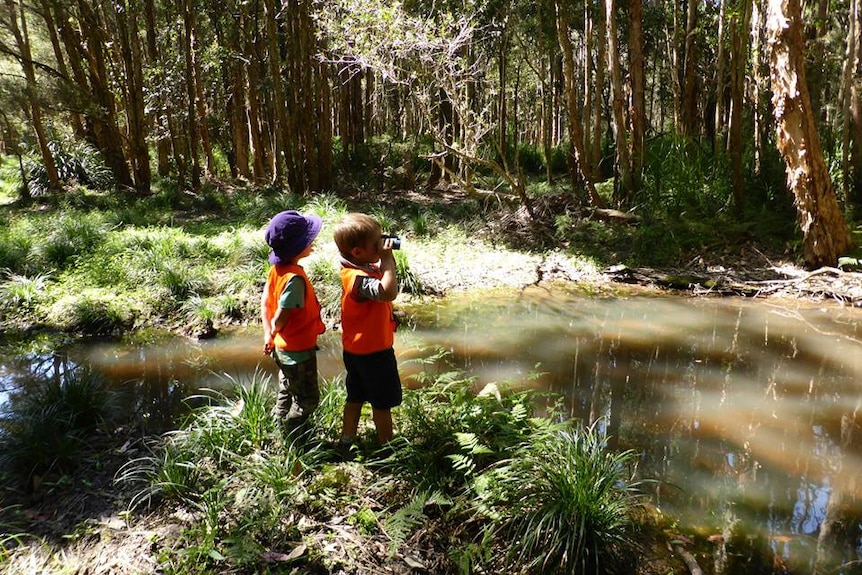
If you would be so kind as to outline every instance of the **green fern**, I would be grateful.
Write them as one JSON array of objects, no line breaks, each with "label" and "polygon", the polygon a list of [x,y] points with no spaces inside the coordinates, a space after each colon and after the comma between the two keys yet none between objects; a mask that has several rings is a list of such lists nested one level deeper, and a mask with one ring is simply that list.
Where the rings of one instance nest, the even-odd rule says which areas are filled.
[{"label": "green fern", "polygon": [[399,548],[405,543],[412,532],[428,518],[424,510],[429,503],[434,503],[438,505],[451,505],[452,501],[442,493],[436,490],[432,492],[426,490],[418,493],[404,506],[400,508],[383,521],[383,530],[390,539],[389,552],[390,557],[395,555]]}]

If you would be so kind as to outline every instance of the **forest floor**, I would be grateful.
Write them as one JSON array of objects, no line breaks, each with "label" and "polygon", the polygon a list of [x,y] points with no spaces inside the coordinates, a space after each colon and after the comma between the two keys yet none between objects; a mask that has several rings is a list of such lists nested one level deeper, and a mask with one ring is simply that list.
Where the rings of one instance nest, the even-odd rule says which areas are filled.
[{"label": "forest floor", "polygon": [[[806,270],[791,255],[769,252],[754,243],[743,242],[699,253],[680,265],[660,269],[610,264],[603,268],[571,257],[562,249],[520,251],[508,246],[534,244],[535,237],[547,233],[530,223],[520,209],[507,218],[495,220],[478,232],[468,259],[444,250],[410,253],[410,267],[430,292],[442,294],[464,289],[496,287],[520,288],[553,281],[578,282],[594,291],[613,293],[627,290],[665,292],[694,297],[742,296],[857,306],[862,304],[862,274],[833,268]],[[103,444],[91,446],[91,452],[77,472],[30,492],[5,490],[0,503],[0,544],[0,565],[8,574],[55,573],[132,575],[142,573],[172,573],[168,550],[182,548],[184,531],[196,518],[165,508],[146,513],[126,511],[133,492],[113,480],[121,464],[142,453],[141,441],[122,437],[122,430]],[[359,574],[455,573],[447,559],[446,538],[435,532],[436,521],[422,527],[407,546],[411,553],[388,556],[386,539],[358,538],[355,530],[336,514],[328,525],[309,517],[300,522],[305,538],[315,539],[332,555],[327,568],[311,566],[293,567],[304,552],[303,546],[267,552],[267,570],[253,572]],[[685,535],[673,534],[665,541],[647,542],[651,548],[641,562],[640,575],[691,572],[694,557],[684,549]],[[371,480],[373,472],[362,465],[347,464],[358,497],[362,497],[362,486]],[[441,201],[441,197],[425,198],[418,201]],[[225,572],[245,572],[229,568]],[[617,225],[631,225],[621,220]]]}]

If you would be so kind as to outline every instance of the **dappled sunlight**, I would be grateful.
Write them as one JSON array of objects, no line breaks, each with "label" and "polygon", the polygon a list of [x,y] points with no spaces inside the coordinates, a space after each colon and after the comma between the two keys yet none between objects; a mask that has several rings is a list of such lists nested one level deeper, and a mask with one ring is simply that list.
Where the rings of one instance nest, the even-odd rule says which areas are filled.
[{"label": "dappled sunlight", "polygon": [[[695,528],[720,534],[729,521],[740,521],[772,542],[785,555],[806,561],[832,491],[849,488],[839,478],[862,475],[862,459],[841,449],[841,419],[857,409],[862,383],[862,310],[799,304],[785,308],[757,300],[654,297],[586,297],[578,292],[545,288],[504,291],[475,291],[419,304],[408,312],[413,327],[402,326],[397,333],[396,349],[405,387],[416,388],[444,371],[463,370],[462,380],[477,392],[491,384],[502,390],[532,388],[561,394],[572,416],[587,423],[598,420],[597,427],[620,447],[638,452],[640,476],[658,480],[652,493],[656,504]],[[150,393],[180,380],[190,389],[224,385],[222,374],[275,373],[273,363],[261,354],[260,334],[253,328],[207,341],[177,339],[143,344],[89,343],[70,348],[68,361],[92,366],[122,387],[145,381]],[[317,359],[322,377],[329,380],[343,373],[338,332],[325,333]],[[14,362],[0,362],[0,376],[8,386],[21,385]],[[57,371],[56,361],[44,361],[41,369]]]}]

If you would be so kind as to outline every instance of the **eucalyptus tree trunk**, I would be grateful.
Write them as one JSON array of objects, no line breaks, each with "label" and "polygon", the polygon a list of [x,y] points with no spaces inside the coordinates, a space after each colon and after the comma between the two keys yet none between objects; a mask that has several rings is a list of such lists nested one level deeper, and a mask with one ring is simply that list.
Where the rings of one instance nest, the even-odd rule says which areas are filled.
[{"label": "eucalyptus tree trunk", "polygon": [[679,39],[681,35],[679,19],[681,10],[679,0],[671,0],[671,13],[670,24],[665,26],[665,37],[666,49],[669,59],[668,63],[671,91],[673,95],[672,102],[672,114],[673,124],[676,130],[681,133],[682,115],[681,107],[683,99],[683,84],[682,63],[684,58],[680,53],[680,43]]},{"label": "eucalyptus tree trunk", "polygon": [[745,79],[748,60],[748,48],[747,35],[749,28],[752,4],[752,0],[741,0],[740,10],[731,20],[731,76],[730,80],[731,96],[731,109],[729,125],[729,153],[731,162],[732,178],[732,190],[735,211],[741,216],[744,205],[743,150],[743,116]]},{"label": "eucalyptus tree trunk", "polygon": [[581,123],[578,98],[574,83],[576,77],[572,43],[569,34],[569,26],[565,11],[566,7],[562,0],[555,0],[557,35],[563,57],[563,70],[564,88],[569,128],[569,168],[574,192],[579,188],[581,183],[586,188],[590,204],[595,207],[604,207],[604,202],[597,192],[590,175],[585,168],[586,156],[583,149],[583,130]]},{"label": "eucalyptus tree trunk", "polygon": [[699,46],[697,40],[698,8],[699,2],[695,0],[689,0],[687,8],[685,32],[683,72],[680,111],[681,131],[684,136],[695,137],[699,134],[697,114],[698,83],[702,80],[698,72],[699,52]]},{"label": "eucalyptus tree trunk", "polygon": [[252,173],[254,182],[263,182],[266,178],[267,151],[262,133],[261,104],[259,97],[261,93],[259,36],[259,32],[256,28],[257,14],[249,14],[249,27],[246,33],[244,54],[247,59],[246,70],[248,84],[246,88],[246,110],[249,128],[250,148],[252,156]]},{"label": "eucalyptus tree trunk", "polygon": [[[855,204],[862,205],[862,92],[859,87],[861,80],[858,71],[854,68],[851,90],[852,143],[851,147],[853,172],[852,183],[853,188],[852,197]],[[862,35],[860,31],[862,27],[862,21],[860,17],[862,10],[862,2],[858,0],[851,0],[856,12],[855,39],[856,52],[854,58],[857,63],[862,59]]]},{"label": "eucalyptus tree trunk", "polygon": [[620,68],[620,55],[617,42],[616,0],[605,0],[606,14],[607,46],[608,46],[607,61],[610,78],[610,88],[614,129],[616,168],[619,178],[615,183],[615,198],[620,205],[626,204],[630,201],[632,190],[632,175],[629,150],[628,131],[626,126],[625,103],[625,96],[622,83],[622,72]]},{"label": "eucalyptus tree trunk", "polygon": [[804,44],[799,0],[769,0],[767,16],[767,41],[769,46],[773,106],[776,122],[777,146],[785,160],[788,186],[794,195],[798,223],[803,233],[803,256],[808,267],[833,266],[837,264],[838,257],[853,246],[849,231],[838,204],[823,157],[816,125],[812,111],[805,70]]},{"label": "eucalyptus tree trunk", "polygon": [[760,175],[763,153],[763,135],[765,130],[764,123],[763,96],[766,92],[762,65],[763,29],[762,6],[763,0],[754,0],[752,4],[752,13],[750,34],[751,34],[750,44],[752,49],[751,62],[753,84],[752,88],[753,96],[753,104],[752,109],[754,141],[753,145],[754,153],[754,160],[753,170],[755,174]]},{"label": "eucalyptus tree trunk", "polygon": [[285,102],[283,94],[281,67],[281,56],[279,48],[278,23],[281,21],[274,0],[264,0],[265,18],[265,28],[267,44],[267,61],[269,74],[272,87],[272,114],[274,125],[270,128],[274,138],[274,182],[280,184],[286,180],[286,169],[289,163],[285,143],[290,130],[286,118]]},{"label": "eucalyptus tree trunk", "polygon": [[224,80],[228,94],[226,106],[226,111],[230,128],[230,139],[236,175],[246,180],[251,180],[252,176],[249,164],[249,130],[246,111],[246,85],[247,79],[244,66],[240,57],[243,52],[241,38],[248,26],[247,7],[245,2],[238,2],[234,9],[230,12],[234,15],[232,21],[228,21],[224,35],[228,55],[223,60],[223,72],[226,76]]},{"label": "eucalyptus tree trunk", "polygon": [[[8,18],[9,26],[16,42],[19,60],[25,76],[27,98],[30,109],[30,119],[36,135],[43,163],[48,179],[48,188],[55,191],[60,189],[59,177],[52,153],[48,144],[48,139],[43,122],[41,108],[37,96],[37,88],[34,65],[31,54],[30,43],[23,0],[18,0],[17,13],[13,0],[4,0],[8,11]],[[20,28],[18,23],[20,17]]]},{"label": "eucalyptus tree trunk", "polygon": [[583,86],[583,101],[582,114],[584,131],[583,144],[588,173],[598,178],[598,170],[599,162],[594,160],[591,152],[594,148],[594,142],[601,137],[599,132],[593,132],[590,120],[593,116],[594,107],[601,107],[601,99],[594,100],[596,93],[593,89],[595,66],[592,59],[594,52],[595,25],[591,13],[591,4],[589,0],[585,0],[583,8]]},{"label": "eucalyptus tree trunk", "polygon": [[93,101],[93,111],[88,113],[91,123],[95,141],[106,163],[110,168],[118,185],[127,188],[133,188],[132,179],[122,146],[123,138],[118,126],[115,100],[110,85],[105,54],[105,48],[111,44],[110,39],[103,34],[108,28],[86,0],[78,0],[77,4],[79,12],[79,31],[87,47],[77,45],[78,56],[86,60],[87,66],[89,93]]},{"label": "eucalyptus tree trunk", "polygon": [[[294,136],[286,145],[293,146],[295,164],[288,178],[292,189],[300,194],[332,188],[332,158],[331,154],[332,136],[331,122],[332,108],[327,64],[320,62],[316,56],[325,49],[317,35],[315,25],[311,15],[312,5],[308,0],[286,0],[282,3],[285,25],[289,27],[285,32],[287,80],[289,88],[285,96],[288,103],[289,118]],[[361,106],[362,100],[361,93],[357,101]]]},{"label": "eucalyptus tree trunk", "polygon": [[637,195],[641,187],[644,158],[645,138],[647,120],[646,116],[645,71],[643,47],[643,19],[642,0],[629,0],[628,10],[629,30],[629,40],[631,95],[630,117],[631,129],[630,151],[631,173],[631,192]]},{"label": "eucalyptus tree trunk", "polygon": [[144,92],[140,40],[138,35],[137,10],[133,5],[127,5],[125,0],[117,0],[116,20],[120,47],[124,68],[124,90],[126,97],[125,105],[129,137],[130,157],[135,183],[135,189],[142,194],[150,193],[151,175],[147,143],[147,131],[144,109]]},{"label": "eucalyptus tree trunk", "polygon": [[[594,61],[596,62],[594,80],[592,86],[594,106],[592,118],[587,118],[587,122],[592,121],[592,149],[588,151],[589,158],[587,162],[589,166],[589,173],[597,175],[602,157],[603,117],[603,92],[605,80],[605,65],[607,54],[607,49],[604,0],[599,0],[597,8],[593,11],[594,17],[595,42],[596,52]],[[587,4],[591,0],[585,0]]]},{"label": "eucalyptus tree trunk", "polygon": [[205,173],[208,176],[215,173],[215,163],[209,135],[207,103],[200,61],[201,55],[201,49],[199,43],[199,34],[196,15],[192,14],[190,21],[191,27],[191,50],[194,92],[195,96],[194,100],[198,131],[197,135],[200,139],[200,144],[205,160]]},{"label": "eucalyptus tree trunk", "polygon": [[847,37],[847,45],[843,84],[844,134],[843,150],[844,154],[844,171],[845,197],[857,205],[862,205],[862,103],[860,97],[859,83],[862,79],[858,73],[860,61],[862,22],[860,22],[860,12],[862,8],[862,0],[850,0],[849,19],[850,24]]},{"label": "eucalyptus tree trunk", "polygon": [[[47,30],[54,54],[60,79],[70,91],[74,90],[76,86],[70,74],[66,56],[63,51],[60,39],[58,34],[59,26],[54,19],[50,4],[51,3],[45,0],[40,0],[40,12],[45,22]],[[76,106],[69,110],[69,120],[75,137],[80,140],[85,140],[87,137],[80,112]]]},{"label": "eucalyptus tree trunk", "polygon": [[508,109],[507,88],[509,63],[508,52],[509,47],[508,34],[504,32],[503,36],[498,46],[497,62],[498,66],[498,91],[497,102],[498,148],[501,152],[502,157],[506,158],[508,155],[508,136],[507,132],[508,122]]},{"label": "eucalyptus tree trunk", "polygon": [[[152,99],[153,108],[152,119],[155,125],[154,134],[155,138],[157,165],[157,173],[164,178],[170,171],[169,159],[170,151],[170,140],[167,136],[168,131],[165,100],[163,90],[158,89]],[[144,0],[145,43],[147,59],[153,69],[163,67],[163,63],[160,61],[156,30],[155,13],[153,0]]]},{"label": "eucalyptus tree trunk", "polygon": [[724,138],[725,131],[724,104],[724,99],[725,81],[724,77],[725,55],[725,50],[724,33],[726,25],[726,0],[720,0],[718,28],[716,40],[717,44],[716,67],[715,81],[716,87],[715,98],[714,131],[713,151],[717,155],[728,148]]},{"label": "eucalyptus tree trunk", "polygon": [[185,133],[184,138],[186,143],[184,147],[187,152],[187,159],[191,166],[191,187],[194,192],[199,192],[201,185],[201,170],[198,155],[198,119],[196,113],[196,92],[194,78],[193,48],[194,26],[193,22],[194,16],[192,9],[192,0],[183,0],[182,7],[183,31],[184,31],[182,48],[185,61],[185,71],[186,104]]}]

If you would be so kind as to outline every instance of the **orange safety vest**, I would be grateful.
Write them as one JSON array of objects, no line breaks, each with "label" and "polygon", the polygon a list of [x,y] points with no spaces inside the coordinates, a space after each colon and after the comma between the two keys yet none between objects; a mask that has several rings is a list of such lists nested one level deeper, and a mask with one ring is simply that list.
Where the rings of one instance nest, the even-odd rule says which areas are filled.
[{"label": "orange safety vest", "polygon": [[325,327],[320,317],[321,306],[303,268],[297,265],[282,265],[278,264],[270,267],[267,280],[268,290],[266,302],[267,317],[272,319],[278,307],[278,301],[287,284],[292,277],[299,276],[304,280],[306,285],[304,307],[291,310],[290,320],[274,336],[274,344],[276,348],[287,351],[304,351],[316,348],[318,335],[325,331]]},{"label": "orange safety vest", "polygon": [[366,299],[358,300],[352,296],[355,282],[358,276],[368,276],[382,279],[382,273],[347,267],[342,267],[340,274],[343,289],[341,302],[342,318],[342,344],[345,351],[356,354],[368,354],[388,349],[393,346],[395,326],[392,302]]}]

